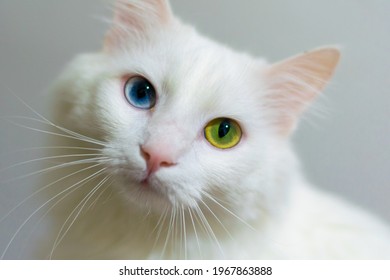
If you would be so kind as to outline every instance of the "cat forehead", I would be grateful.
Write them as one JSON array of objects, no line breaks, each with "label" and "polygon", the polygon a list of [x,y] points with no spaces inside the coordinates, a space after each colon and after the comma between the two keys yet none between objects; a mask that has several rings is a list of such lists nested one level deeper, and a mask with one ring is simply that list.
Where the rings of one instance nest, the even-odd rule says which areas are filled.
[{"label": "cat forehead", "polygon": [[124,61],[129,70],[145,76],[153,83],[160,95],[173,103],[195,107],[203,111],[212,111],[216,113],[231,112],[230,107],[244,106],[246,102],[253,103],[251,99],[254,93],[261,94],[260,68],[265,66],[265,62],[254,59],[245,54],[237,53],[226,47],[199,35],[194,30],[186,29],[183,34],[174,32],[165,34],[146,44],[127,53],[127,57]]}]

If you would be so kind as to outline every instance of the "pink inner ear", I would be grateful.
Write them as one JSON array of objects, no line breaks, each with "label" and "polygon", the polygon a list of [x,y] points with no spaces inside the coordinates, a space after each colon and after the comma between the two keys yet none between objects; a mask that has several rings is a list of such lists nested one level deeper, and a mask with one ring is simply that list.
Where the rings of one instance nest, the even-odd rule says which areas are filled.
[{"label": "pink inner ear", "polygon": [[130,39],[134,39],[139,40],[143,38],[147,38],[150,32],[155,28],[161,29],[161,27],[169,23],[173,16],[168,1],[164,0],[142,0],[137,1],[123,0],[117,0],[115,4],[113,23],[105,38],[104,43],[104,50],[112,50],[119,47],[123,41],[127,41]]},{"label": "pink inner ear", "polygon": [[338,50],[334,48],[323,48],[294,57],[271,66],[266,73],[266,81],[269,91],[267,104],[274,112],[274,117],[273,122],[277,127],[278,131],[283,135],[288,135],[295,127],[299,116],[319,93],[330,79],[338,62],[340,54]]}]

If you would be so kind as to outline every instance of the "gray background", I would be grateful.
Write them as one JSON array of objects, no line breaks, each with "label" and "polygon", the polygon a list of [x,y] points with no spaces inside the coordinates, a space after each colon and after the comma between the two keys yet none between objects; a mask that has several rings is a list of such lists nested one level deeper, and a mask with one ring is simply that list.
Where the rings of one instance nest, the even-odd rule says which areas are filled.
[{"label": "gray background", "polygon": [[[237,49],[276,61],[314,47],[330,44],[337,44],[343,47],[342,61],[333,81],[317,104],[322,110],[321,117],[308,113],[294,137],[295,146],[300,155],[309,179],[318,186],[341,195],[390,221],[389,195],[390,191],[390,75],[390,0],[294,0],[247,0],[243,1],[223,0],[172,0],[173,10],[184,20],[197,26],[200,31]],[[100,18],[111,15],[104,0],[71,0],[63,1],[41,0],[0,0],[0,116],[9,116],[13,115],[34,116],[15,96],[19,96],[39,112],[45,112],[45,92],[47,87],[69,60],[78,53],[99,50],[107,26]],[[0,219],[27,196],[36,177],[8,181],[35,169],[33,164],[5,170],[8,165],[37,157],[29,152],[14,152],[28,147],[41,146],[42,134],[18,127],[5,119],[0,118]],[[24,206],[20,207],[0,223],[0,255],[19,227],[40,202],[30,199]],[[44,229],[44,223],[40,222],[41,213],[22,228],[7,252],[6,258],[28,258],[29,237]],[[32,126],[31,122],[19,120],[20,123]]]}]

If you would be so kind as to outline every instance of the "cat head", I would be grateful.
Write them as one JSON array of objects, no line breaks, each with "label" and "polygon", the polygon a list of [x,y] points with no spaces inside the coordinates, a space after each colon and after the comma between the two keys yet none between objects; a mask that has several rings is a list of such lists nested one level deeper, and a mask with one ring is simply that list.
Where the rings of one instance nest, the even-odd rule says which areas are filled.
[{"label": "cat head", "polygon": [[73,62],[57,84],[58,105],[56,109],[59,121],[65,127],[106,142],[102,154],[109,159],[106,165],[115,182],[129,202],[155,209],[173,206],[199,207],[206,199],[223,201],[233,207],[240,208],[250,207],[254,204],[266,208],[274,194],[281,192],[290,179],[293,161],[287,140],[295,127],[299,116],[321,90],[332,75],[339,58],[338,49],[324,48],[305,53],[274,64],[233,51],[200,35],[192,28],[184,24],[173,15],[166,0],[121,0],[116,3],[112,25],[105,38],[103,50],[99,53],[80,56]]}]

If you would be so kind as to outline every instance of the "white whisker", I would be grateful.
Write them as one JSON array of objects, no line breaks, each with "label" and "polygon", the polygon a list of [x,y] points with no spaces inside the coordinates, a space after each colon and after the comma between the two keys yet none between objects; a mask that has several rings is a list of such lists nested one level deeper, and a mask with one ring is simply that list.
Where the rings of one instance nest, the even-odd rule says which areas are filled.
[{"label": "white whisker", "polygon": [[224,256],[225,255],[223,250],[214,232],[207,219],[203,213],[201,209],[197,204],[195,207],[196,212],[200,219],[204,228],[209,236],[210,239],[214,241],[222,255]]},{"label": "white whisker", "polygon": [[155,241],[153,247],[154,248],[155,248],[160,238],[161,233],[163,228],[164,228],[165,222],[167,215],[168,211],[168,207],[166,207],[163,212],[160,216],[159,220],[158,220],[156,225],[152,231],[153,234],[157,229],[157,231]]},{"label": "white whisker", "polygon": [[20,207],[30,199],[37,195],[43,191],[47,190],[50,187],[68,178],[77,174],[96,167],[102,164],[96,164],[91,166],[90,166],[77,171],[67,175],[51,183],[46,185],[33,193],[19,203],[8,212],[5,216],[0,219],[0,223],[1,223],[9,216]]},{"label": "white whisker", "polygon": [[204,195],[213,202],[219,206],[228,213],[237,219],[252,230],[256,232],[258,231],[254,228],[244,220],[235,214],[227,208],[220,203],[209,194],[205,192],[202,192],[203,196]]},{"label": "white whisker", "polygon": [[[54,204],[50,206],[50,208],[46,210],[33,228],[30,232],[30,235],[34,232],[36,228],[42,221],[54,208],[71,194],[79,189],[89,182],[93,180],[94,178],[92,177],[76,187],[69,191],[68,193],[64,194],[64,196],[58,199]],[[28,236],[26,239],[28,240]]]},{"label": "white whisker", "polygon": [[185,210],[183,204],[181,208],[182,218],[182,226],[184,238],[184,259],[187,259],[187,234],[185,218]]},{"label": "white whisker", "polygon": [[60,129],[58,126],[54,125],[54,127],[59,129],[64,132],[69,134],[63,134],[45,130],[31,127],[12,121],[9,122],[13,123],[13,124],[23,128],[28,129],[33,131],[55,136],[77,140],[93,144],[100,146],[106,146],[106,144],[102,142],[95,139],[90,138],[86,136],[81,135],[74,132],[67,132],[66,129],[62,128]]},{"label": "white whisker", "polygon": [[95,148],[80,147],[74,146],[43,146],[41,147],[33,147],[21,149],[9,152],[7,152],[0,154],[2,156],[28,152],[28,151],[47,150],[76,150],[95,151],[101,151],[101,149]]},{"label": "white whisker", "polygon": [[[103,184],[109,179],[109,175],[106,175],[104,179],[99,182],[80,202],[69,215],[68,217],[65,221],[60,229],[58,234],[54,242],[49,258],[51,259],[54,252],[63,239],[69,231],[72,226],[77,219],[84,208],[86,204],[90,199]],[[70,219],[77,210],[79,207],[79,209],[74,217],[72,222],[71,222],[63,233],[62,232]],[[103,173],[106,169],[106,168],[102,170]]]},{"label": "white whisker", "polygon": [[39,113],[30,106],[20,98],[21,97],[16,96],[24,105],[25,106],[42,120],[37,119],[39,120],[35,119],[36,120],[48,124],[64,132],[74,136],[78,138],[83,138],[84,140],[88,140],[87,139],[94,141],[90,143],[96,142],[95,143],[95,144],[103,146],[105,146],[105,143],[102,142],[84,135],[80,134],[70,130],[57,125],[52,122]]},{"label": "white whisker", "polygon": [[23,227],[27,224],[30,219],[44,207],[56,198],[69,190],[70,190],[81,183],[95,176],[103,171],[105,169],[101,169],[101,170],[85,178],[79,182],[76,183],[62,191],[57,194],[51,198],[43,204],[31,214],[30,214],[24,222],[20,225],[11,239],[6,246],[1,256],[0,255],[0,259],[4,259],[4,257],[12,243],[15,239]]},{"label": "white whisker", "polygon": [[[179,251],[178,258],[182,258],[183,248],[183,231],[182,218],[182,214],[181,209],[178,205],[177,208],[178,214],[176,219],[177,219],[176,225],[178,233],[179,241],[177,246],[179,246]],[[178,240],[178,238],[175,238],[175,240]],[[177,250],[176,251],[177,253]]]},{"label": "white whisker", "polygon": [[33,163],[41,161],[57,159],[62,159],[67,158],[78,157],[97,156],[102,156],[102,154],[70,154],[68,155],[63,155],[51,156],[33,159],[22,162],[20,162],[2,169],[0,169],[0,172],[4,172],[5,171],[13,168],[18,167],[31,163]]},{"label": "white whisker", "polygon": [[221,226],[226,232],[229,236],[230,238],[234,240],[234,239],[229,231],[222,222],[210,208],[203,200],[199,201],[204,205],[213,216],[218,222]]},{"label": "white whisker", "polygon": [[[111,182],[105,186],[103,190],[100,193],[94,200],[87,209],[88,210],[89,210],[95,206],[93,205],[96,205],[98,201],[107,189],[110,188],[111,184],[112,186],[113,180],[111,180]],[[111,175],[110,178],[112,177]]]},{"label": "white whisker", "polygon": [[173,206],[170,212],[170,218],[168,226],[168,228],[165,241],[164,244],[161,254],[161,258],[165,257],[164,256],[168,245],[169,239],[172,233],[172,228],[174,221],[174,217],[175,209]]},{"label": "white whisker", "polygon": [[197,243],[198,248],[199,252],[199,253],[202,259],[202,255],[200,243],[198,235],[195,224],[191,208],[188,208],[189,215],[190,217],[194,232]]},{"label": "white whisker", "polygon": [[8,183],[13,181],[22,179],[27,178],[27,177],[41,174],[46,173],[63,168],[78,165],[94,163],[102,164],[102,163],[110,161],[111,160],[105,157],[98,157],[100,158],[95,158],[79,160],[70,162],[68,162],[53,166],[40,170],[16,177],[6,181],[3,181],[3,183]]}]

